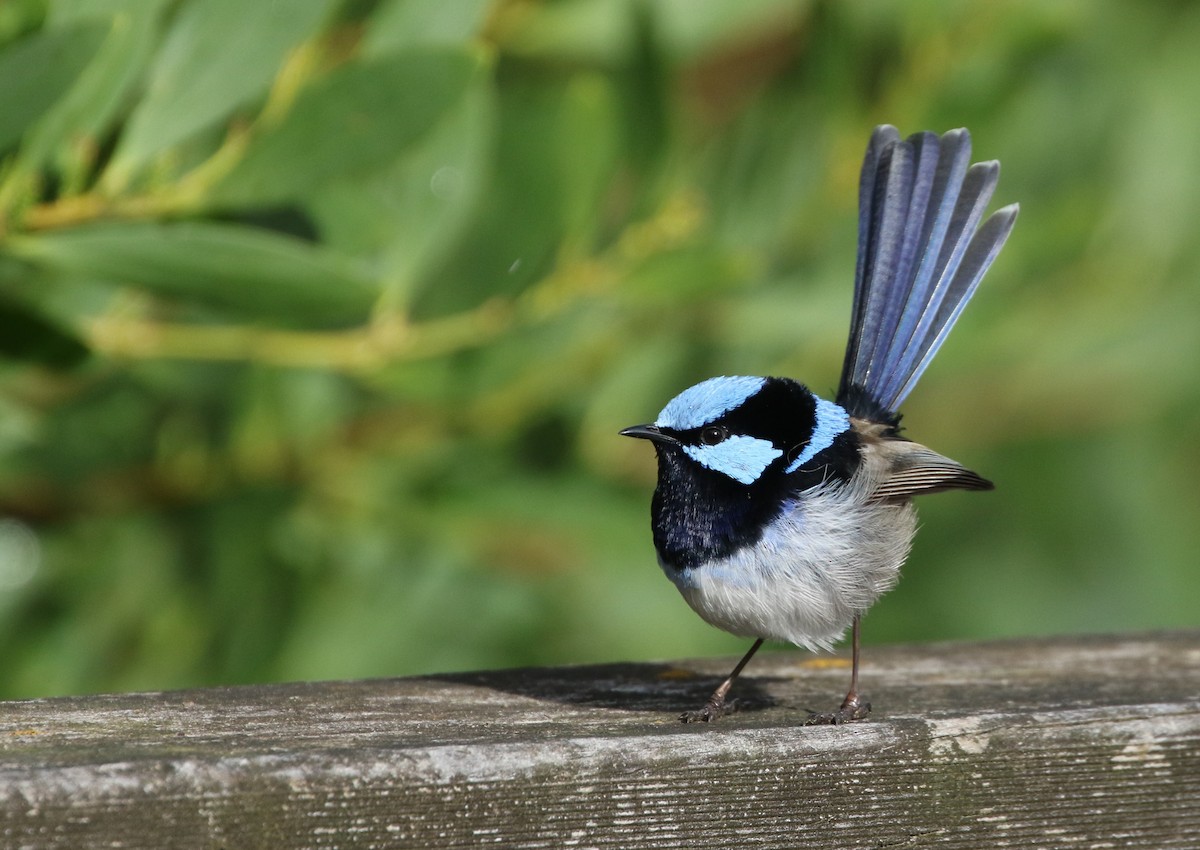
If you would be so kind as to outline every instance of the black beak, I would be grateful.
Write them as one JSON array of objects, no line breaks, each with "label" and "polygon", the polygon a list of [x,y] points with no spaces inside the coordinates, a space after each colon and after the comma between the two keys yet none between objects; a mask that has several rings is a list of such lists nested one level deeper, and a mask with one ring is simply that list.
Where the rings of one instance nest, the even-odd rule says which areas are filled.
[{"label": "black beak", "polygon": [[672,444],[676,444],[678,440],[671,436],[662,432],[657,425],[650,424],[627,427],[618,433],[619,435],[650,440],[656,442]]}]

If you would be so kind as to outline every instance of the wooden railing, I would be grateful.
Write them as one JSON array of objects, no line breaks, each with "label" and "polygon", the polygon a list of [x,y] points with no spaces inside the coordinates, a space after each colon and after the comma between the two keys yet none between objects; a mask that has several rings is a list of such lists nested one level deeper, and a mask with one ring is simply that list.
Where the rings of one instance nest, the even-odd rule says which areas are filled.
[{"label": "wooden railing", "polygon": [[838,727],[804,727],[806,712],[836,706],[847,676],[845,659],[786,652],[762,654],[738,686],[742,709],[712,725],[679,725],[679,710],[698,707],[732,660],[520,670],[391,680],[291,684],[0,703],[0,845],[4,848],[346,848],[503,847],[890,848],[927,847],[1200,848],[1200,632],[866,649],[863,684],[876,709],[868,720]]}]

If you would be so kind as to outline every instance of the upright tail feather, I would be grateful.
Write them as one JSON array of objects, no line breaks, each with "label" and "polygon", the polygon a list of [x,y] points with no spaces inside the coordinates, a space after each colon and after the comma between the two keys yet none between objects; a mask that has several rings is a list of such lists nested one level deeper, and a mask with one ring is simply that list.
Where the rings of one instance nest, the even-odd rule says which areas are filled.
[{"label": "upright tail feather", "polygon": [[915,134],[902,142],[896,128],[886,125],[876,128],[868,146],[861,175],[858,255],[851,328],[837,400],[852,416],[883,422],[898,421],[897,409],[915,386],[1011,232],[1019,208],[1014,204],[998,211],[979,225],[999,178],[999,163],[992,161],[968,166],[971,150],[970,137],[966,129],[952,130],[940,137],[928,132]]}]

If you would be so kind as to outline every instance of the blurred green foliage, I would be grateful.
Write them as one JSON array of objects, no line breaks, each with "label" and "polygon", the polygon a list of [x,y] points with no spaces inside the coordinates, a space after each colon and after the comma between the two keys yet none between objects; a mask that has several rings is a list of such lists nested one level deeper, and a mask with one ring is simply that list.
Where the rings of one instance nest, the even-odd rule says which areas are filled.
[{"label": "blurred green foliage", "polygon": [[838,376],[853,280],[857,167],[872,126],[973,130],[976,158],[1004,160],[998,203],[1023,203],[1015,235],[905,412],[910,433],[998,481],[996,493],[942,495],[921,503],[925,524],[901,584],[866,620],[867,642],[1196,625],[1200,585],[1196,482],[1200,461],[1199,157],[1200,6],[1185,3],[718,0],[288,0],[10,0],[0,8],[0,695],[8,697],[298,678],[392,675],[478,667],[741,652],[744,643],[704,626],[655,567],[647,517],[655,466],[647,446],[616,437],[619,427],[650,419],[677,390],[714,373],[791,374],[827,393]]}]

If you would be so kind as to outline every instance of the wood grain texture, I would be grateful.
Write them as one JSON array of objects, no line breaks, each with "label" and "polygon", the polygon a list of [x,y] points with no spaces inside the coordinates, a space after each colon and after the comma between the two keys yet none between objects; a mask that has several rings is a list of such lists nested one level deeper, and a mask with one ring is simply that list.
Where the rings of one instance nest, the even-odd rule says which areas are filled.
[{"label": "wood grain texture", "polygon": [[317,848],[504,847],[1133,848],[1200,848],[1200,632],[1036,641],[867,648],[863,683],[876,708],[869,720],[841,727],[803,727],[805,710],[835,707],[847,680],[846,659],[786,652],[762,654],[738,688],[743,710],[709,727],[675,723],[679,709],[698,707],[732,660],[509,671],[393,680],[311,683],[0,703],[0,846],[7,848]]}]

